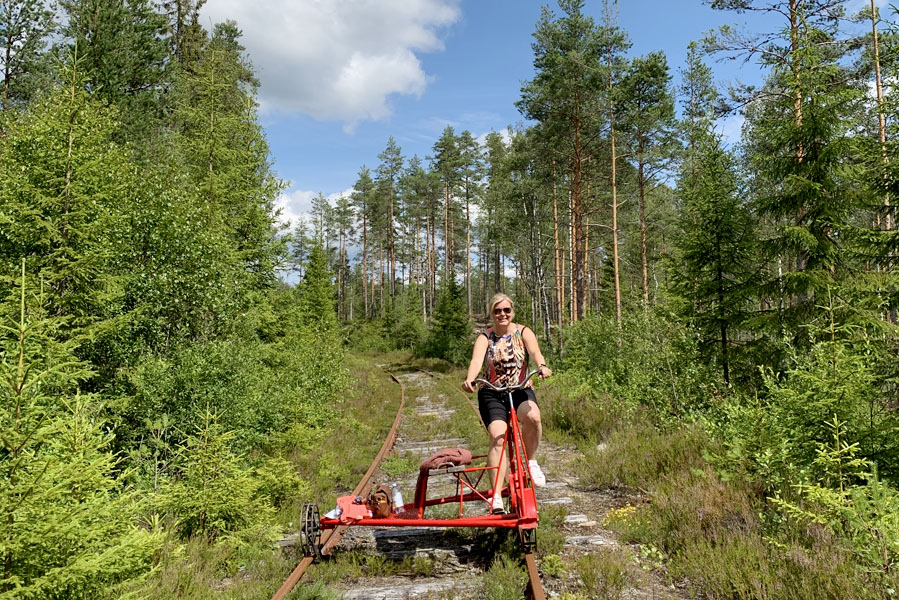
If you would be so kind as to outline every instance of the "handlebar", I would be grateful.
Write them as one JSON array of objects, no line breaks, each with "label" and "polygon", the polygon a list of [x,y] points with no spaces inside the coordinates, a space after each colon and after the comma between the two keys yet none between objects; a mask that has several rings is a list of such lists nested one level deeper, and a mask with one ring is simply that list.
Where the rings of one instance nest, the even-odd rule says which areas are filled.
[{"label": "handlebar", "polygon": [[486,386],[491,389],[498,392],[514,391],[516,390],[523,389],[531,378],[535,375],[539,373],[539,368],[528,373],[525,379],[516,385],[501,387],[497,386],[486,380],[481,378],[475,379],[472,383],[479,383]]}]

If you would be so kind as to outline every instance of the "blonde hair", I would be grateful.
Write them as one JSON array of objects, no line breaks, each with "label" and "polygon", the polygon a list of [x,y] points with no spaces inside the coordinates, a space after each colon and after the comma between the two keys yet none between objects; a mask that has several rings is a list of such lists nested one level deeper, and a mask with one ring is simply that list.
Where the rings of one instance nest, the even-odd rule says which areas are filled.
[{"label": "blonde hair", "polygon": [[492,315],[494,311],[495,306],[499,303],[503,301],[508,301],[514,312],[514,304],[511,298],[507,295],[503,293],[496,293],[491,299],[489,303],[488,317]]}]

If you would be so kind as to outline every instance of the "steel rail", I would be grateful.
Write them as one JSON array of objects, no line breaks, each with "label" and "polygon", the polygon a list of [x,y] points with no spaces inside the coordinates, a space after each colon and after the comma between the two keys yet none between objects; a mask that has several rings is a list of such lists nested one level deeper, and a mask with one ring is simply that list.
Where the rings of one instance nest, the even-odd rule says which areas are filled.
[{"label": "steel rail", "polygon": [[[395,375],[382,369],[386,373],[400,386],[401,394],[400,405],[393,423],[377,455],[362,478],[351,494],[357,496],[364,495],[368,490],[371,476],[392,448],[396,440],[405,404],[405,386]],[[305,556],[299,563],[272,597],[272,600],[283,600],[292,590],[301,579],[314,560],[313,556]],[[322,554],[329,554],[333,548],[340,540],[347,526],[339,526],[334,529],[329,530],[322,534]]]},{"label": "steel rail", "polygon": [[[525,597],[529,600],[546,600],[546,596],[540,578],[535,556],[532,548],[526,547],[524,554],[529,580],[528,584],[525,590]],[[446,377],[424,369],[418,368],[416,369],[436,379],[441,379],[451,386],[455,392],[464,396],[473,410],[474,410],[483,426],[484,424],[480,412],[473,402],[470,396],[458,388]]]},{"label": "steel rail", "polygon": [[[362,495],[367,491],[371,476],[392,448],[397,436],[405,403],[405,385],[393,374],[383,369],[401,388],[401,402],[392,427],[379,452],[360,482],[353,491],[353,495]],[[529,600],[546,600],[534,554],[530,547],[523,551],[529,579],[524,596]],[[306,571],[314,563],[314,556],[305,556],[298,564],[274,595],[271,600],[283,600],[302,578]],[[339,541],[348,526],[339,526],[334,529],[325,531],[322,535],[322,554],[329,554]],[[458,389],[446,377],[424,369],[416,368],[416,370],[422,372],[435,379],[442,380],[452,387],[454,391],[464,397],[483,425],[478,408],[467,394]]]}]

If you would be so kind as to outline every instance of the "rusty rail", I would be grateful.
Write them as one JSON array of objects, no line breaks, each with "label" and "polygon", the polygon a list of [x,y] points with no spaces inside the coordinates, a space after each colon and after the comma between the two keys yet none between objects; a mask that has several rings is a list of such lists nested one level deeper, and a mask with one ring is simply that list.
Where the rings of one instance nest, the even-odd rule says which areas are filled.
[{"label": "rusty rail", "polygon": [[[397,436],[405,404],[405,386],[396,376],[388,372],[391,378],[400,386],[401,394],[401,402],[392,426],[380,450],[368,469],[352,493],[356,496],[363,495],[367,492],[372,474],[392,448]],[[303,558],[272,597],[272,600],[283,600],[301,579],[308,568],[313,562],[314,558],[308,556]],[[329,554],[340,540],[347,526],[338,526],[337,528],[329,530],[322,534],[322,554]]]},{"label": "rusty rail", "polygon": [[[354,490],[352,495],[364,495],[368,488],[371,476],[392,448],[396,438],[405,403],[405,385],[393,374],[385,371],[394,381],[400,385],[401,393],[401,402],[394,422],[378,454],[361,480]],[[524,556],[529,578],[528,584],[525,590],[525,597],[529,600],[547,600],[540,577],[532,547],[525,547]],[[271,600],[283,600],[297,584],[314,561],[313,557],[308,556],[303,558],[273,596]],[[347,526],[339,526],[322,534],[322,554],[329,554],[340,540]],[[434,379],[440,379],[451,385],[456,392],[464,396],[480,420],[480,412],[469,396],[456,387],[446,378],[428,370],[416,368]]]},{"label": "rusty rail", "polygon": [[[535,556],[532,547],[525,546],[524,554],[529,580],[528,584],[525,590],[525,597],[529,600],[546,600],[546,596],[540,578]],[[417,370],[422,372],[433,378],[443,380],[448,384],[459,394],[463,395],[477,415],[483,426],[484,425],[477,407],[471,399],[471,397],[460,389],[447,378],[438,374],[424,369],[418,368]]]}]

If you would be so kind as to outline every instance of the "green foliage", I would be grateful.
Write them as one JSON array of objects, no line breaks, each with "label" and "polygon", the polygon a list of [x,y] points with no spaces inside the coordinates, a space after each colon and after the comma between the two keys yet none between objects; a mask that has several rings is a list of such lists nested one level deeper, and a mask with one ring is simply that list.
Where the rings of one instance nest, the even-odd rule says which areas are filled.
[{"label": "green foliage", "polygon": [[468,316],[463,288],[456,282],[454,278],[450,278],[439,291],[437,304],[428,337],[425,343],[415,348],[415,357],[441,358],[455,364],[463,364],[470,360],[471,352],[471,336],[472,326]]},{"label": "green foliage", "polygon": [[68,51],[83,58],[83,69],[88,75],[89,86],[99,98],[120,108],[129,118],[119,123],[127,133],[124,137],[144,143],[146,137],[158,135],[163,110],[164,86],[170,82],[170,64],[164,36],[165,20],[156,12],[154,3],[149,0],[131,0],[115,3],[95,3],[88,0],[60,0],[62,30]]},{"label": "green foliage", "polygon": [[709,365],[700,360],[695,333],[661,309],[631,313],[624,319],[620,332],[613,317],[589,316],[567,329],[563,363],[564,369],[576,375],[589,392],[602,398],[604,393],[610,395],[627,407],[646,406],[653,409],[652,416],[664,422],[684,417],[707,406],[719,388],[724,387]]},{"label": "green foliage", "polygon": [[255,466],[253,474],[258,483],[257,493],[265,499],[266,503],[278,508],[297,498],[308,498],[311,493],[311,487],[309,483],[298,476],[295,465],[281,456],[266,456]]},{"label": "green foliage", "polygon": [[208,410],[180,448],[172,476],[158,497],[159,509],[177,519],[177,530],[184,538],[199,534],[214,538],[220,535],[268,525],[272,516],[272,508],[259,498],[257,482],[249,469],[244,468],[231,448],[234,433],[223,430],[214,413]]},{"label": "green foliage", "polygon": [[84,79],[78,62],[72,62],[63,72],[65,83],[44,100],[30,107],[19,119],[10,122],[0,148],[0,219],[5,233],[0,244],[0,264],[4,273],[15,272],[23,258],[27,258],[27,271],[40,274],[48,287],[47,307],[53,314],[73,316],[81,326],[103,309],[109,295],[117,292],[108,270],[110,258],[114,251],[111,234],[121,224],[121,216],[115,203],[129,177],[129,165],[125,153],[110,141],[115,123],[115,111],[103,106],[83,90]]},{"label": "green foliage", "polygon": [[[753,223],[741,197],[734,160],[722,146],[720,140],[709,136],[694,134],[694,160],[682,174],[677,191],[683,203],[672,273],[672,289],[678,311],[695,329],[698,335],[699,350],[705,358],[721,365],[723,380],[729,383],[736,350],[734,339],[740,329],[744,328],[752,295],[756,263]],[[744,379],[755,375],[743,364],[741,371]]]},{"label": "green foliage", "polygon": [[890,576],[899,557],[899,492],[880,480],[877,474],[869,471],[872,465],[857,457],[859,449],[857,443],[849,444],[844,439],[844,424],[835,417],[831,425],[833,433],[832,445],[819,444],[814,464],[818,473],[818,483],[798,484],[795,489],[799,496],[798,503],[775,497],[774,502],[787,516],[804,524],[824,526],[839,538],[849,542],[856,567],[871,580],[872,587],[886,594],[895,581]]},{"label": "green foliage", "polygon": [[337,318],[334,301],[335,291],[332,282],[332,277],[324,250],[320,245],[314,245],[310,251],[303,279],[299,287],[300,304],[304,318],[316,331],[327,332],[334,332],[337,327]]},{"label": "green foliage", "polygon": [[517,562],[502,555],[498,560],[494,561],[483,578],[485,600],[516,600],[522,597],[522,591],[527,582],[527,574]]},{"label": "green foliage", "polygon": [[54,28],[53,20],[54,14],[48,5],[39,0],[26,0],[10,3],[0,14],[0,62],[5,79],[0,103],[4,111],[13,106],[25,105],[34,97],[42,86],[48,70],[48,57],[42,53]]},{"label": "green foliage", "polygon": [[845,341],[835,340],[816,343],[807,355],[797,354],[784,376],[765,375],[765,396],[753,401],[734,395],[711,415],[715,435],[724,441],[726,452],[717,459],[721,467],[731,473],[748,471],[752,477],[758,477],[769,491],[789,489],[792,485],[816,481],[822,476],[818,450],[832,439],[834,422],[840,423],[842,441],[856,448],[859,457],[882,465],[882,473],[889,479],[895,478],[897,421],[893,411],[887,408],[869,357],[869,349],[865,344],[855,345]]},{"label": "green foliage", "polygon": [[95,396],[80,393],[78,386],[89,374],[88,366],[74,357],[75,343],[63,339],[65,319],[48,315],[39,295],[26,291],[24,260],[18,293],[4,299],[0,375],[4,383],[0,398],[0,439],[4,448],[0,458],[0,499],[5,527],[1,549],[3,565],[0,575],[0,598],[74,597],[105,597],[114,593],[120,583],[145,575],[161,537],[157,531],[136,526],[140,507],[135,494],[115,481],[120,466],[109,448],[111,440]]},{"label": "green foliage", "polygon": [[565,572],[565,564],[561,556],[557,554],[548,554],[541,559],[540,564],[540,572],[545,576],[555,578],[559,578],[563,576]]},{"label": "green foliage", "polygon": [[618,600],[632,580],[628,570],[629,556],[626,551],[610,549],[591,554],[585,554],[577,559],[575,569],[578,574],[589,597],[599,600]]}]

